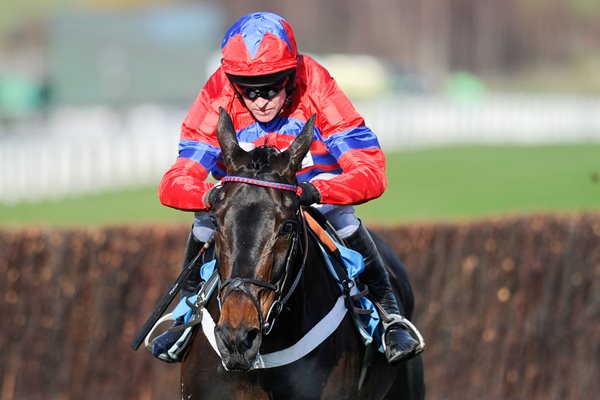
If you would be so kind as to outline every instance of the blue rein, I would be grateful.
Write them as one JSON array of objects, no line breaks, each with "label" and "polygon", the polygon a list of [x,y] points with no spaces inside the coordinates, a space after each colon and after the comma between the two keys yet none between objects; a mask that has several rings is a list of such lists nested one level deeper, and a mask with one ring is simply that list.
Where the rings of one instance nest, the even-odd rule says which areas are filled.
[{"label": "blue rein", "polygon": [[226,176],[221,179],[221,183],[232,182],[244,183],[253,185],[266,187],[295,192],[299,197],[302,192],[302,188],[299,186],[289,184],[273,182],[238,176]]}]

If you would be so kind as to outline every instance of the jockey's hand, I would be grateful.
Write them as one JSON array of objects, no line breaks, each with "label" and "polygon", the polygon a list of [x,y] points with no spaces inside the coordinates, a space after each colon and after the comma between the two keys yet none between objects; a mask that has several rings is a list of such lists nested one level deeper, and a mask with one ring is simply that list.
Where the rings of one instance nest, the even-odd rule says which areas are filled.
[{"label": "jockey's hand", "polygon": [[209,190],[206,195],[207,203],[207,204],[210,208],[214,208],[213,207],[218,198],[219,192],[221,191],[222,187],[221,185],[216,185]]},{"label": "jockey's hand", "polygon": [[321,196],[318,190],[314,185],[309,182],[303,182],[299,184],[302,190],[300,197],[300,204],[304,206],[309,206],[316,203],[319,203],[321,199]]}]

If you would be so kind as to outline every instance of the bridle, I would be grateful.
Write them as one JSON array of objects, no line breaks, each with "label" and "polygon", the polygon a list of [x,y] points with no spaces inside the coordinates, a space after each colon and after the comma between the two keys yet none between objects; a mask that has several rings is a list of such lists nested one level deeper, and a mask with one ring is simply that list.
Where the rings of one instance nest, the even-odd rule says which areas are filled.
[{"label": "bridle", "polygon": [[301,195],[302,191],[301,187],[299,186],[288,184],[251,178],[239,176],[226,176],[221,179],[221,183],[233,182],[244,183],[253,185],[266,187],[295,192],[299,196]]},{"label": "bridle", "polygon": [[[233,277],[219,282],[218,296],[220,308],[229,295],[235,292],[240,292],[250,299],[257,311],[261,332],[265,335],[269,334],[277,317],[293,293],[303,273],[306,263],[307,255],[308,237],[306,224],[299,209],[294,219],[289,219],[283,222],[282,227],[291,227],[291,242],[285,258],[285,267],[282,274],[273,282],[259,280],[252,278]],[[291,191],[299,196],[302,190],[299,186],[238,176],[226,176],[220,181],[224,183],[233,182]],[[275,292],[275,299],[264,316],[257,298],[249,290],[248,285],[253,285]],[[290,284],[291,267],[298,251],[303,251],[302,262]],[[299,242],[302,236],[302,243]]]}]

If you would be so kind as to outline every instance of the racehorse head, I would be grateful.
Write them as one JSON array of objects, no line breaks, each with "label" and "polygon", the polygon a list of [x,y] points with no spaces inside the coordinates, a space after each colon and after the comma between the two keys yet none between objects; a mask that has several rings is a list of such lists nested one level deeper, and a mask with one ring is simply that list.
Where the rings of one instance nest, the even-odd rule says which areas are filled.
[{"label": "racehorse head", "polygon": [[287,149],[283,151],[267,146],[258,147],[248,152],[239,146],[231,118],[227,112],[221,108],[218,126],[218,139],[228,176],[222,179],[223,183],[213,207],[215,230],[216,255],[220,282],[219,286],[220,318],[214,330],[217,344],[224,366],[228,369],[249,370],[256,358],[264,336],[268,334],[275,318],[281,308],[284,291],[290,288],[290,270],[294,268],[301,231],[299,212],[299,201],[296,174],[312,143],[315,117],[310,118],[300,133]]}]

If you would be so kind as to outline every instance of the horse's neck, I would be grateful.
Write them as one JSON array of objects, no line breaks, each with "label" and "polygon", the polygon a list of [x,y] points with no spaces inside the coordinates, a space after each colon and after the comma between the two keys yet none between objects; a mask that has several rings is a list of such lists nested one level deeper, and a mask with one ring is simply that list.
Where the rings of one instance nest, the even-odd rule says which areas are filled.
[{"label": "horse's neck", "polygon": [[[309,239],[307,263],[304,278],[305,287],[304,296],[306,300],[315,299],[322,303],[326,303],[329,298],[333,304],[339,295],[339,290],[328,268],[323,259],[324,255],[321,250],[315,239],[311,237]],[[326,310],[330,306],[324,304]]]},{"label": "horse's neck", "polygon": [[[324,262],[317,244],[311,238],[309,241],[308,252],[303,273],[298,284],[281,314],[276,321],[274,331],[265,342],[278,343],[274,346],[281,345],[282,339],[292,343],[298,340],[324,317],[331,309],[339,296],[339,291]],[[298,267],[302,261],[303,254],[299,254]]]}]

